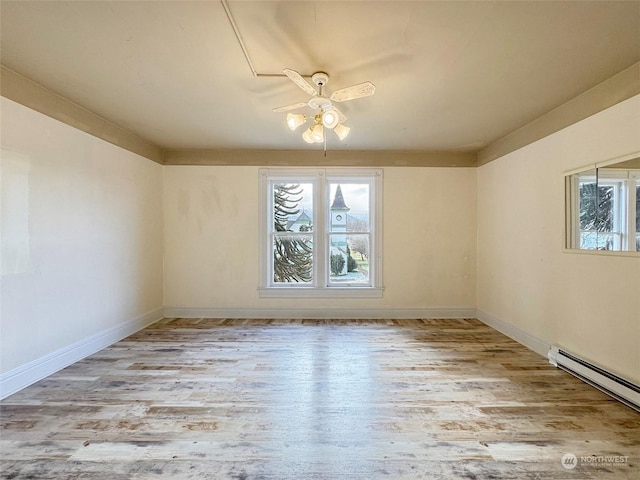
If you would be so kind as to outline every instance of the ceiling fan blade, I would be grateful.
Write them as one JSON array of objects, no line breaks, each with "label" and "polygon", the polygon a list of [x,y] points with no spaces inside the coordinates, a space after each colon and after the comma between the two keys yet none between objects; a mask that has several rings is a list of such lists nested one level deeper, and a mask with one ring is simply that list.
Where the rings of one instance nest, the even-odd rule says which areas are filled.
[{"label": "ceiling fan blade", "polygon": [[275,112],[283,112],[300,108],[305,107],[308,105],[306,102],[302,102],[294,104],[273,108],[274,113]]},{"label": "ceiling fan blade", "polygon": [[316,89],[306,81],[304,79],[299,73],[291,69],[285,68],[282,72],[293,81],[297,86],[310,95],[317,95]]},{"label": "ceiling fan blade", "polygon": [[347,118],[339,109],[334,106],[332,106],[332,108],[336,113],[338,116],[338,122],[340,123],[344,123],[347,119]]},{"label": "ceiling fan blade", "polygon": [[375,85],[370,82],[366,82],[359,84],[348,87],[334,91],[330,97],[331,100],[337,102],[342,102],[372,95],[375,93]]}]

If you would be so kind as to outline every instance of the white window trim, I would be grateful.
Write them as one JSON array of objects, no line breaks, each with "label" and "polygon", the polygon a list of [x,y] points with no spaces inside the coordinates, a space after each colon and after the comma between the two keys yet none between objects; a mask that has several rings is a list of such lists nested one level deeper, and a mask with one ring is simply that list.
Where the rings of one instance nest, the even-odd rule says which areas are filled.
[{"label": "white window trim", "polygon": [[[640,183],[640,171],[632,169],[631,170],[599,168],[597,176],[586,172],[582,175],[578,173],[571,176],[569,202],[568,212],[571,216],[570,235],[570,248],[585,252],[590,252],[602,254],[623,253],[636,253],[635,212],[635,189]],[[579,184],[584,181],[595,181],[597,177],[599,185],[612,186],[616,189],[614,196],[614,228],[611,232],[617,239],[616,249],[609,251],[590,249],[581,249],[580,244],[579,193]]]},{"label": "white window trim", "polygon": [[[382,169],[362,169],[286,168],[266,168],[259,171],[260,184],[259,193],[260,197],[259,228],[259,297],[264,298],[285,298],[289,297],[310,298],[379,298],[383,296],[382,277],[382,185],[383,173]],[[329,239],[329,221],[324,208],[316,207],[327,205],[329,198],[328,179],[332,181],[351,181],[356,182],[366,180],[371,186],[373,193],[370,197],[370,258],[374,259],[369,274],[370,285],[336,285],[329,282],[326,257]],[[269,224],[273,210],[273,200],[270,194],[270,184],[279,181],[302,183],[314,183],[314,225],[322,225],[322,229],[314,228],[312,232],[314,245],[320,248],[314,248],[314,276],[311,284],[294,284],[278,285],[271,282],[273,277],[272,264],[271,228]]]},{"label": "white window trim", "polygon": [[629,241],[631,244],[628,249],[632,251],[635,250],[636,237],[638,234],[638,229],[636,223],[636,194],[637,188],[640,188],[640,170],[629,170],[628,195],[627,222],[629,229]]}]

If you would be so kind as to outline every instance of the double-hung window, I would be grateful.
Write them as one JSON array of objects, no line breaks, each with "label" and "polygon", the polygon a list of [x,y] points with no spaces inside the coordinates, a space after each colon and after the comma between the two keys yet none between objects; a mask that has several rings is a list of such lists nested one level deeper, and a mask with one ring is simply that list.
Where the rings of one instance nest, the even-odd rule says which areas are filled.
[{"label": "double-hung window", "polygon": [[330,296],[341,297],[382,297],[382,200],[382,169],[260,169],[260,241],[261,263],[259,293],[265,297],[295,296],[320,297]]},{"label": "double-hung window", "polygon": [[573,210],[571,214],[572,221],[569,231],[573,232],[570,242],[572,248],[588,250],[623,251],[640,251],[640,171],[625,169],[601,169],[571,176],[571,190]]}]

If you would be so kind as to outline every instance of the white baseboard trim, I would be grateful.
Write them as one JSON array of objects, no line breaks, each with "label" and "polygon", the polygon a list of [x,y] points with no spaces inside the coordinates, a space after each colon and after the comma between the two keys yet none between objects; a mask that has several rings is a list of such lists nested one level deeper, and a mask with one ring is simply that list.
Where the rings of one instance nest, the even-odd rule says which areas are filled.
[{"label": "white baseboard trim", "polygon": [[285,319],[289,318],[302,319],[407,319],[434,318],[475,318],[476,308],[427,308],[405,309],[365,308],[289,308],[285,309],[275,308],[270,309],[218,308],[202,308],[169,306],[164,309],[164,318],[239,318],[256,319],[260,318],[275,319]]},{"label": "white baseboard trim", "polygon": [[542,356],[546,358],[551,344],[524,331],[515,326],[477,308],[476,313],[476,318],[492,328],[502,333]]},{"label": "white baseboard trim", "polygon": [[163,318],[163,309],[159,308],[128,321],[103,331],[85,339],[41,357],[0,375],[0,399],[3,399],[36,382],[90,355],[99,351]]}]

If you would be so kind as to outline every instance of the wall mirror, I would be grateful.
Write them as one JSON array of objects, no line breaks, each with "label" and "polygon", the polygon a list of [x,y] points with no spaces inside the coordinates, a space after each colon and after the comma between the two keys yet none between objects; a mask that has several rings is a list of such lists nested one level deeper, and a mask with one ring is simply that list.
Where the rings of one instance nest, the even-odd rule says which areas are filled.
[{"label": "wall mirror", "polygon": [[566,194],[566,249],[617,252],[626,252],[630,254],[640,255],[640,152],[611,162],[605,162],[580,170],[567,173],[565,178]]}]

